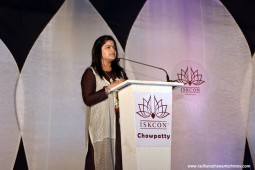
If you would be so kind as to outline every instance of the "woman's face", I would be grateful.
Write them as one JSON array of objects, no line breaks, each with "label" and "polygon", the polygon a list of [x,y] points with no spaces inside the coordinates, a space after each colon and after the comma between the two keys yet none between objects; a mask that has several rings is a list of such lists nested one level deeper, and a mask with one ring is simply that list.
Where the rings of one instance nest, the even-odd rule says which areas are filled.
[{"label": "woman's face", "polygon": [[108,62],[112,62],[116,57],[116,48],[113,41],[112,40],[108,40],[101,48],[102,58],[102,60]]}]

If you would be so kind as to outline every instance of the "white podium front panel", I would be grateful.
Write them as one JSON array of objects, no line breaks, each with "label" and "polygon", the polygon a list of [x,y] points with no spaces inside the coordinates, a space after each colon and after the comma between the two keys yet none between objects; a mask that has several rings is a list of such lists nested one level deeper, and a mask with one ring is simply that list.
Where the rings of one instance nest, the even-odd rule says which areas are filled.
[{"label": "white podium front panel", "polygon": [[172,109],[171,101],[172,99],[169,93],[157,92],[138,92],[134,91],[134,102],[136,133],[136,146],[141,147],[169,147],[171,144],[171,134],[172,128],[171,126],[172,122],[171,115]]},{"label": "white podium front panel", "polygon": [[[122,151],[123,169],[126,170],[132,169],[133,170],[154,170],[156,169],[167,170],[171,169],[171,138],[172,116],[172,86],[164,86],[157,84],[148,84],[132,84],[119,91],[120,116]],[[149,143],[154,140],[157,140],[154,145]],[[139,142],[138,138],[142,138],[144,142]],[[143,117],[137,121],[137,116]],[[163,99],[165,95],[167,99],[169,100]],[[140,133],[144,129],[144,134]],[[160,130],[159,134],[156,133]]]}]

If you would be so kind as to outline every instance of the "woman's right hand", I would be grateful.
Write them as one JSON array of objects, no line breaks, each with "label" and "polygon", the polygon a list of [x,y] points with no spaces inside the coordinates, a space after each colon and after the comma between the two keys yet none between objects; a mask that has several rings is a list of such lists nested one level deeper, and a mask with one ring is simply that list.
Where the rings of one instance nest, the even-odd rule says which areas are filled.
[{"label": "woman's right hand", "polygon": [[116,86],[125,81],[125,79],[117,79],[117,80],[113,82],[109,85],[107,87],[110,89]]},{"label": "woman's right hand", "polygon": [[113,82],[107,86],[105,88],[105,93],[108,94],[109,94],[110,89],[125,81],[125,79],[117,79],[117,80]]}]

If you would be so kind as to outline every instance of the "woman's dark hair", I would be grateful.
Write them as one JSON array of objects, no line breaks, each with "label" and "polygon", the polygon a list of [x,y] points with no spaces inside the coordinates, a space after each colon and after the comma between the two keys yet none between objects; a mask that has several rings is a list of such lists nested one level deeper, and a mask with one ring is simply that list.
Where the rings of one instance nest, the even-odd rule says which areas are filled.
[{"label": "woman's dark hair", "polygon": [[112,68],[112,72],[119,78],[123,77],[122,76],[123,68],[119,65],[118,54],[117,46],[115,41],[112,36],[108,35],[104,35],[100,37],[95,41],[95,42],[92,49],[92,63],[91,65],[95,70],[100,77],[101,78],[103,78],[104,72],[102,68],[102,64],[101,57],[102,57],[101,52],[101,47],[109,40],[113,41],[116,49],[116,56],[115,60],[113,60],[111,64]]}]

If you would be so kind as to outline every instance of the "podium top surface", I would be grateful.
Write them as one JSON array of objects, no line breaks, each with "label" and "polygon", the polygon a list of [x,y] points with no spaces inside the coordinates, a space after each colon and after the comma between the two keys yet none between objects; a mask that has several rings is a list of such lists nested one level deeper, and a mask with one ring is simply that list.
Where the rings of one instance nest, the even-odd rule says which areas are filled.
[{"label": "podium top surface", "polygon": [[167,86],[180,87],[184,85],[183,83],[173,82],[169,82],[155,81],[151,81],[135,80],[127,80],[122,83],[114,87],[110,90],[110,92],[117,91],[121,90],[122,89],[127,86],[132,85],[150,85],[163,86]]}]

